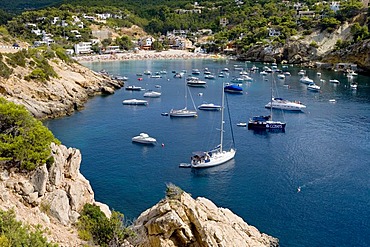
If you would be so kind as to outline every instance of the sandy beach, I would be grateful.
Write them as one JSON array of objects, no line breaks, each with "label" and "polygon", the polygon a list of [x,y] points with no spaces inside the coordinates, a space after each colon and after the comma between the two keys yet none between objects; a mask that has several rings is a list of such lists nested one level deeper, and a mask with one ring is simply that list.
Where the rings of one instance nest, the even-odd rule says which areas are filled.
[{"label": "sandy beach", "polygon": [[226,59],[226,57],[219,55],[211,54],[195,53],[182,50],[167,50],[158,52],[156,51],[143,51],[142,50],[135,52],[131,52],[110,54],[96,55],[88,55],[73,57],[76,61],[85,62],[94,62],[113,61],[136,60],[159,59]]}]

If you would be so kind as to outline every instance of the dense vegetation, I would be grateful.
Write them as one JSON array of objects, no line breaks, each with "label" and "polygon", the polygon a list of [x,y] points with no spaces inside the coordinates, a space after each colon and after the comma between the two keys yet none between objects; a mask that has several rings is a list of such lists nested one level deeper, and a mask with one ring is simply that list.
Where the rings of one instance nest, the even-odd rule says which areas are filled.
[{"label": "dense vegetation", "polygon": [[35,119],[25,108],[25,106],[17,105],[2,98],[0,98],[0,160],[4,162],[9,167],[16,167],[22,169],[32,170],[40,165],[53,163],[50,146],[51,142],[60,143],[53,135],[40,121]]},{"label": "dense vegetation", "polygon": [[[344,44],[353,43],[370,38],[368,30],[370,23],[366,14],[359,18],[351,19],[365,10],[360,0],[348,1],[340,1],[340,10],[335,12],[330,9],[330,2],[314,0],[308,0],[287,3],[275,0],[249,1],[240,4],[236,1],[225,0],[215,1],[198,1],[199,5],[194,5],[193,1],[184,0],[180,1],[163,0],[154,2],[145,0],[137,1],[130,0],[126,1],[104,0],[65,0],[61,1],[55,0],[54,5],[62,3],[59,7],[48,8],[35,11],[26,11],[16,17],[7,24],[10,34],[19,36],[28,41],[34,42],[38,37],[30,32],[30,28],[25,27],[24,23],[37,23],[38,28],[54,35],[55,42],[65,48],[72,48],[73,42],[86,41],[92,38],[90,24],[106,25],[112,28],[129,27],[134,24],[139,26],[149,33],[157,37],[173,30],[189,30],[188,38],[196,43],[199,37],[193,33],[201,29],[211,29],[214,34],[206,45],[209,51],[219,51],[231,44],[241,52],[245,51],[254,45],[260,43],[284,43],[290,37],[297,34],[306,35],[317,29],[330,32],[346,21],[352,21],[357,24],[353,29],[354,39],[343,42],[336,47],[340,48]],[[83,20],[87,24],[82,28],[77,29],[82,37],[77,37],[73,32],[76,28],[71,21],[73,16],[91,15],[106,12],[122,16],[122,18],[110,18],[104,23]],[[132,48],[132,44],[127,36],[122,36],[117,41],[111,40],[105,40],[104,45],[117,45],[126,50]],[[294,4],[302,4],[298,9],[313,11],[315,17],[297,17],[298,11]],[[51,25],[51,19],[57,16],[66,21],[69,25]],[[277,30],[281,35],[269,36],[269,29]],[[221,18],[228,21],[224,25],[220,25]],[[49,4],[53,1],[40,1]]]},{"label": "dense vegetation", "polygon": [[110,219],[106,217],[99,207],[89,204],[85,204],[80,216],[77,226],[79,230],[79,234],[80,238],[87,241],[91,241],[100,246],[121,246],[126,238],[133,235],[132,231],[125,227],[123,219],[123,215],[119,212],[113,211]]},{"label": "dense vegetation", "polygon": [[42,236],[42,230],[37,227],[35,231],[31,231],[29,226],[25,226],[20,222],[16,220],[15,215],[13,211],[9,211],[7,212],[0,210],[0,247],[32,247],[36,246],[41,247],[54,247],[58,246],[47,242],[46,238]]},{"label": "dense vegetation", "polygon": [[9,78],[13,72],[13,68],[20,67],[24,68],[28,68],[32,70],[30,74],[23,78],[28,81],[33,80],[43,82],[49,81],[51,77],[58,78],[58,76],[51,65],[49,63],[51,59],[58,58],[63,61],[69,63],[74,61],[65,54],[65,50],[60,47],[61,46],[53,45],[49,47],[31,48],[26,50],[24,49],[20,50],[16,53],[0,54],[0,77]]}]

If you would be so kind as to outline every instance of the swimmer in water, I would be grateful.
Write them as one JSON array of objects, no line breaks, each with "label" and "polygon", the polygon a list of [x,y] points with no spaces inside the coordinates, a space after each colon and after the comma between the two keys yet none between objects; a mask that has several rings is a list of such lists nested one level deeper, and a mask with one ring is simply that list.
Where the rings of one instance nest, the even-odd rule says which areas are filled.
[{"label": "swimmer in water", "polygon": [[301,191],[301,187],[299,186],[297,189],[297,193]]}]

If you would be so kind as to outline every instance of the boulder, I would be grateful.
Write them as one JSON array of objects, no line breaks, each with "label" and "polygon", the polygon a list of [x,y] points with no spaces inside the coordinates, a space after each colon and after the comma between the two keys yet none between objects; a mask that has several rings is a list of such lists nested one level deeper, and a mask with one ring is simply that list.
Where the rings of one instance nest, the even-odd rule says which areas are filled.
[{"label": "boulder", "polygon": [[32,184],[28,181],[22,181],[18,183],[20,191],[24,196],[28,196],[29,194],[34,192],[34,189],[33,184]]},{"label": "boulder", "polygon": [[43,196],[46,191],[46,186],[48,181],[49,175],[46,165],[42,165],[44,166],[39,166],[35,171],[31,178],[31,183],[32,183],[35,190],[38,194],[39,196]]},{"label": "boulder", "polygon": [[67,194],[64,190],[58,189],[50,193],[47,194],[44,202],[49,209],[49,214],[56,219],[61,223],[64,225],[68,225],[70,222],[69,217],[70,213],[70,209],[69,202]]},{"label": "boulder", "polygon": [[192,247],[205,246],[236,246],[240,247],[259,246],[268,246],[272,247],[279,246],[279,241],[275,238],[259,232],[257,228],[249,225],[241,218],[233,213],[228,209],[219,208],[211,201],[205,198],[198,198],[195,200],[188,194],[183,191],[180,197],[172,198],[167,198],[161,201],[156,205],[142,213],[134,223],[132,228],[136,233],[138,237],[129,240],[136,246],[188,246]]}]

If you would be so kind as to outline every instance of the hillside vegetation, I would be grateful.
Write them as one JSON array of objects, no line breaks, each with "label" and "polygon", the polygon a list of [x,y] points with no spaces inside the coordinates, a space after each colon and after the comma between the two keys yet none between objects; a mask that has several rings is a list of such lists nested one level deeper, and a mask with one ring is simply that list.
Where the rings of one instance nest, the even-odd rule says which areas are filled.
[{"label": "hillside vegetation", "polygon": [[[48,3],[55,7],[24,12],[8,22],[7,28],[12,36],[17,36],[32,43],[38,38],[25,23],[37,23],[39,29],[52,34],[56,43],[66,48],[72,48],[73,42],[87,41],[92,38],[91,25],[106,26],[115,30],[132,27],[134,25],[140,27],[150,34],[157,37],[173,30],[188,30],[187,38],[194,42],[198,46],[204,46],[208,52],[221,52],[226,48],[231,46],[236,49],[238,54],[245,52],[257,44],[283,44],[293,36],[299,35],[304,38],[314,32],[333,32],[348,21],[353,26],[351,30],[352,36],[347,40],[340,40],[336,46],[337,50],[349,45],[369,39],[369,22],[366,9],[361,1],[340,1],[340,8],[336,11],[332,10],[329,2],[315,0],[296,2],[283,2],[275,0],[254,2],[256,1],[199,1],[196,6],[193,1],[141,1],[85,0],[75,1],[69,0],[49,2],[45,0],[38,3]],[[117,18],[108,18],[104,23],[84,20],[84,28],[77,28],[70,24],[73,16],[91,15],[107,13],[121,17]],[[118,42],[107,40],[105,45],[117,45],[127,50],[133,47],[123,32],[121,33]],[[212,29],[213,37],[204,44],[199,43],[199,36],[193,34],[200,29]],[[51,21],[55,16],[66,21],[69,25],[52,25]],[[72,30],[78,30],[80,37],[76,37]],[[300,15],[301,11],[310,11],[308,15]],[[16,1],[8,6],[18,6]],[[34,4],[31,8],[38,8],[40,5]],[[312,46],[318,45],[312,42]]]}]

